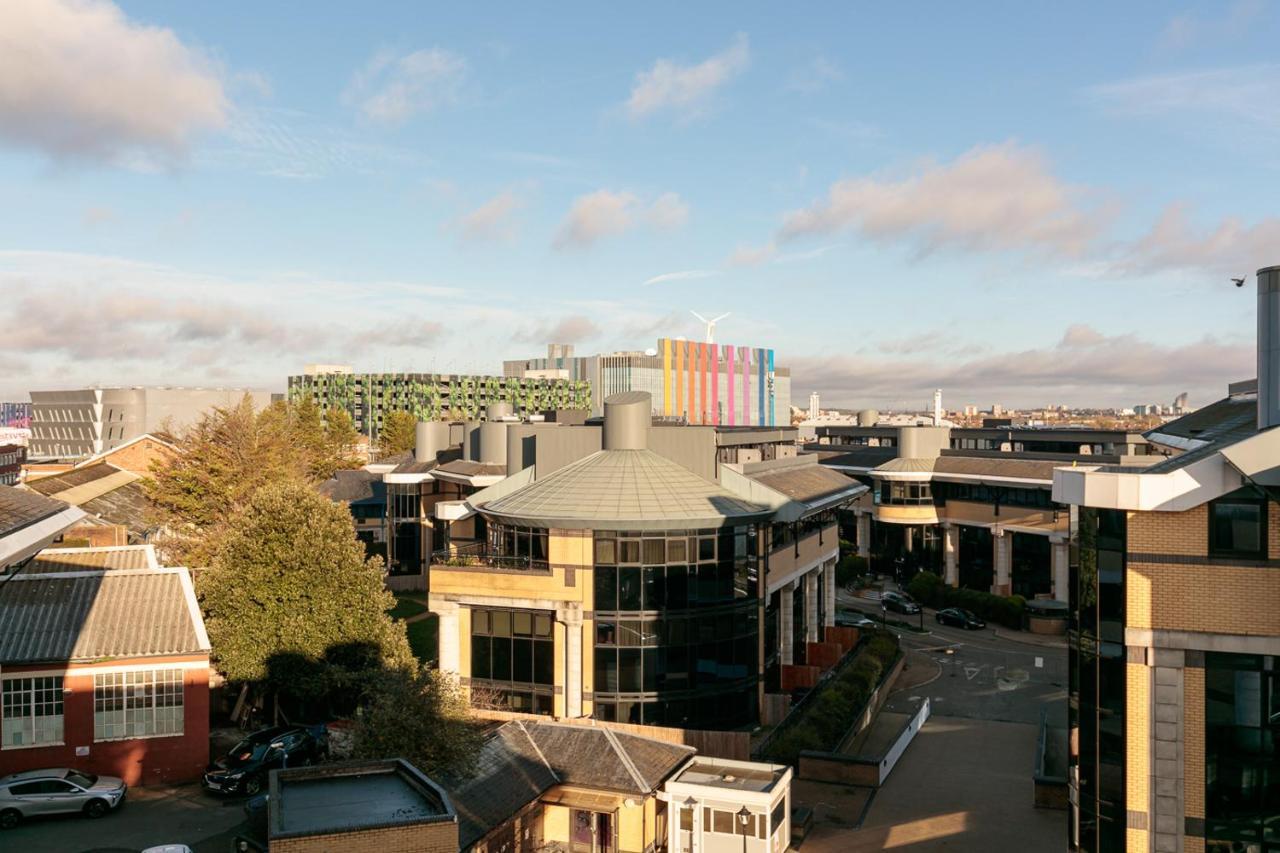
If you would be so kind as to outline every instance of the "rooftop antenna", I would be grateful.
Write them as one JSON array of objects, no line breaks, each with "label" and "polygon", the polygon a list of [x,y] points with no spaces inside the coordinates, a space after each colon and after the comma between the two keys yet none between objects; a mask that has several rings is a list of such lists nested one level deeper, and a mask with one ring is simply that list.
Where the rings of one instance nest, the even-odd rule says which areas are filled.
[{"label": "rooftop antenna", "polygon": [[690,311],[695,317],[706,325],[706,344],[714,343],[714,337],[715,327],[718,322],[731,315],[727,312],[717,317],[710,319],[704,317],[695,311]]}]

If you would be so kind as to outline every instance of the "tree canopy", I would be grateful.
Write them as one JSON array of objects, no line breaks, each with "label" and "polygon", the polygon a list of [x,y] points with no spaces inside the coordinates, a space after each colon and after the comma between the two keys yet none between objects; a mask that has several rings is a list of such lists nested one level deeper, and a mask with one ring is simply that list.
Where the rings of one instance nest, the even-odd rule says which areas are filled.
[{"label": "tree canopy", "polygon": [[416,442],[416,430],[417,420],[411,413],[403,411],[394,411],[387,414],[380,430],[378,440],[379,448],[383,455],[392,455],[414,450]]},{"label": "tree canopy", "polygon": [[415,665],[402,624],[387,616],[395,600],[384,588],[382,560],[378,557],[365,558],[363,546],[355,536],[348,510],[295,479],[262,486],[230,521],[225,543],[219,548],[210,568],[200,575],[198,587],[206,614],[206,622],[218,667],[233,681],[270,681],[297,691],[300,668],[312,673],[316,661],[354,674],[371,669],[406,669]]},{"label": "tree canopy", "polygon": [[175,453],[154,465],[145,486],[160,523],[168,535],[158,544],[167,562],[200,567],[209,565],[224,535],[230,518],[247,504],[249,497],[264,484],[290,479],[314,483],[332,476],[335,470],[359,465],[352,452],[355,440],[349,417],[332,409],[323,420],[317,407],[308,400],[290,404],[277,402],[256,413],[247,394],[235,407],[212,409],[174,441]]},{"label": "tree canopy", "polygon": [[425,666],[411,672],[399,671],[385,675],[371,692],[371,700],[363,709],[354,732],[354,753],[356,758],[375,759],[403,757],[432,777],[450,773],[465,775],[472,766],[480,744],[479,730],[469,716],[466,700],[450,677]]}]

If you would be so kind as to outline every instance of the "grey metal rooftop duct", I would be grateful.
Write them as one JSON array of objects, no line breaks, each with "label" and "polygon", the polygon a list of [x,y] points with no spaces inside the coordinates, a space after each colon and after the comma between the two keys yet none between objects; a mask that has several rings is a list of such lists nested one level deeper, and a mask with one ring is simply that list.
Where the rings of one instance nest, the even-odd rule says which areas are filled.
[{"label": "grey metal rooftop duct", "polygon": [[1257,272],[1257,423],[1259,431],[1280,424],[1280,266],[1260,268]]},{"label": "grey metal rooftop duct", "polygon": [[642,450],[648,448],[648,436],[652,415],[652,399],[650,393],[642,391],[631,391],[615,394],[605,399],[604,404],[603,450]]},{"label": "grey metal rooftop duct", "polygon": [[441,422],[420,422],[416,424],[414,457],[416,462],[425,462],[436,461],[438,453],[449,446],[450,430],[449,424]]}]

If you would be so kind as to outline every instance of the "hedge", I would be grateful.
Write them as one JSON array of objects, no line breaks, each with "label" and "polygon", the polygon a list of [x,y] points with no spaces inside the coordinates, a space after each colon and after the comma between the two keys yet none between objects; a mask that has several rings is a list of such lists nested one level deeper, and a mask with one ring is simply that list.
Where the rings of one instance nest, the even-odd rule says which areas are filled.
[{"label": "hedge", "polygon": [[768,745],[766,755],[770,760],[796,765],[801,751],[808,750],[829,751],[835,749],[866,704],[883,675],[892,665],[898,654],[898,643],[891,634],[877,632],[856,652],[853,660],[833,677],[818,686],[803,708],[796,711],[801,716],[796,720],[787,719],[788,727]]},{"label": "hedge", "polygon": [[836,567],[836,582],[842,587],[846,587],[867,572],[867,558],[851,554],[847,554],[841,557]]},{"label": "hedge", "polygon": [[922,570],[907,584],[907,592],[918,602],[933,608],[957,607],[971,611],[984,620],[997,623],[1015,629],[1022,629],[1025,600],[1022,596],[1014,595],[1006,597],[976,590],[950,587],[936,574]]}]

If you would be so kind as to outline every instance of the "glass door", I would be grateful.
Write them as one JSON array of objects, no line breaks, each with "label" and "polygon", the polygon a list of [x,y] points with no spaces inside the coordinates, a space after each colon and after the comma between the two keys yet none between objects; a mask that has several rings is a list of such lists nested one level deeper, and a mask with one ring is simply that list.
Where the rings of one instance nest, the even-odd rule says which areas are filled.
[{"label": "glass door", "polygon": [[614,853],[615,847],[613,814],[599,813],[575,809],[571,811],[570,853]]}]

